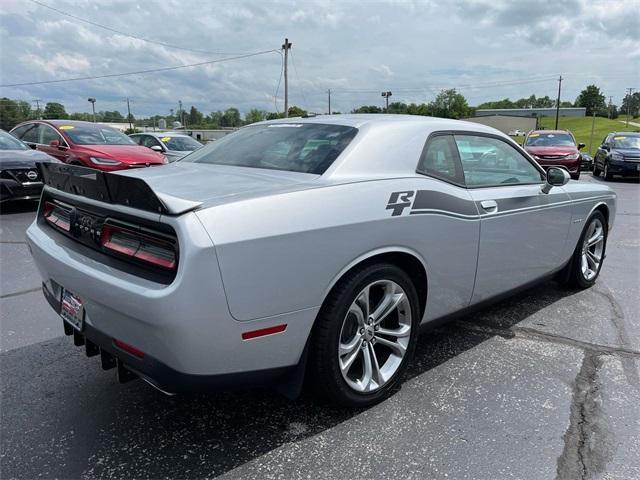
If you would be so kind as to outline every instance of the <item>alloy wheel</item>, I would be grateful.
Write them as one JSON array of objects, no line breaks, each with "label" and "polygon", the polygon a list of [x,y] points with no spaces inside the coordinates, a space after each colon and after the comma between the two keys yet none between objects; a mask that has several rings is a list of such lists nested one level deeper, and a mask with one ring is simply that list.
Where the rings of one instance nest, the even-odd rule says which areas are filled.
[{"label": "alloy wheel", "polygon": [[381,388],[390,380],[400,367],[409,345],[411,334],[411,305],[407,294],[398,284],[390,280],[379,280],[368,285],[357,295],[344,318],[339,338],[338,353],[339,366],[343,378],[350,388],[358,392],[373,392]]},{"label": "alloy wheel", "polygon": [[588,228],[583,241],[581,263],[581,270],[584,277],[587,281],[592,280],[598,274],[603,257],[605,236],[604,233],[604,226],[599,218],[594,218]]}]

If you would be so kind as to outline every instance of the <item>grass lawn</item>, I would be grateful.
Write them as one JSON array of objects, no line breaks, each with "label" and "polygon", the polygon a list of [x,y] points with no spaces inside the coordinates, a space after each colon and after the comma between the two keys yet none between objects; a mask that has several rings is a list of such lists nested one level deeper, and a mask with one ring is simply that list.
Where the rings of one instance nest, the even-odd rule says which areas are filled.
[{"label": "grass lawn", "polygon": [[[608,133],[615,131],[640,131],[640,128],[631,125],[627,129],[624,116],[614,120],[600,117],[595,118],[593,142],[590,150],[589,143],[592,124],[592,117],[559,117],[558,128],[571,131],[575,137],[578,143],[583,143],[587,146],[581,151],[594,155],[600,143]],[[539,123],[544,129],[555,129],[555,117],[541,117]],[[511,137],[520,144],[524,141],[524,137]],[[631,122],[640,123],[637,119],[630,119]]]}]

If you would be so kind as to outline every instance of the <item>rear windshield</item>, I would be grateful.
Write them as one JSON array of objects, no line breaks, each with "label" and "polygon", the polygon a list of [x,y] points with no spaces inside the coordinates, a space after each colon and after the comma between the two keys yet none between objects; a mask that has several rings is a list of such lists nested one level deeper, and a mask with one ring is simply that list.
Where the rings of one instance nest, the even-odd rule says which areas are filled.
[{"label": "rear windshield", "polygon": [[640,136],[613,136],[613,148],[620,149],[640,149]]},{"label": "rear windshield", "polygon": [[73,143],[80,145],[132,145],[136,144],[132,139],[123,133],[113,128],[96,126],[60,126],[59,129],[64,131],[70,138]]},{"label": "rear windshield", "polygon": [[346,126],[302,123],[275,123],[245,127],[216,141],[189,155],[182,161],[270,169],[317,174],[323,174],[326,170],[347,146],[357,133],[356,128]]},{"label": "rear windshield", "polygon": [[575,146],[574,140],[569,134],[561,133],[531,133],[528,137],[525,144],[527,146]]}]

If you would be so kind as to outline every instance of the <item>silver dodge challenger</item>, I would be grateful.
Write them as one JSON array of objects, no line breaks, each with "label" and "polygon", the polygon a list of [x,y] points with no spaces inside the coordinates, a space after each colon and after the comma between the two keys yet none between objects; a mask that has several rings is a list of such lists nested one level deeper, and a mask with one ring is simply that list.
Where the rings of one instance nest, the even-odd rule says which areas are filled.
[{"label": "silver dodge challenger", "polygon": [[116,368],[120,382],[139,377],[168,394],[267,382],[292,397],[299,393],[304,382],[333,403],[363,407],[381,400],[397,386],[414,352],[420,329],[551,277],[584,289],[594,284],[602,267],[608,234],[615,218],[616,196],[607,186],[570,181],[567,170],[552,167],[546,172],[508,136],[483,125],[446,119],[393,115],[347,115],[275,120],[247,126],[168,166],[113,173],[60,164],[40,164],[45,185],[36,219],[27,232],[28,243],[43,280],[43,294],[63,319],[64,330],[90,356],[99,356],[103,369]]}]

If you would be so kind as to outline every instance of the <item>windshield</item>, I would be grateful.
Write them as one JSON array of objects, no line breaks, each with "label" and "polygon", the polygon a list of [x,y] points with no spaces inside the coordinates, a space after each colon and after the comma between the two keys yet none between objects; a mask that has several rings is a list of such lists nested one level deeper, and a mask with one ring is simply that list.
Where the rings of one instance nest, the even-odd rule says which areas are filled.
[{"label": "windshield", "polygon": [[528,146],[570,146],[575,147],[575,143],[573,138],[571,135],[564,133],[531,133],[527,139],[525,145]]},{"label": "windshield", "polygon": [[165,145],[169,150],[178,151],[194,151],[202,147],[203,145],[197,141],[190,137],[186,136],[167,136],[159,138]]},{"label": "windshield", "polygon": [[28,146],[8,133],[4,131],[0,131],[0,150],[29,150]]},{"label": "windshield", "polygon": [[613,148],[618,149],[640,149],[640,136],[614,136],[613,139]]},{"label": "windshield", "polygon": [[80,145],[135,145],[135,142],[123,133],[113,128],[104,126],[77,126],[65,125],[57,127],[66,133],[70,138],[73,143]]},{"label": "windshield", "polygon": [[323,174],[326,170],[347,146],[357,133],[356,128],[346,126],[304,123],[273,123],[246,127],[213,142],[187,157],[182,161],[291,171],[316,174]]}]

